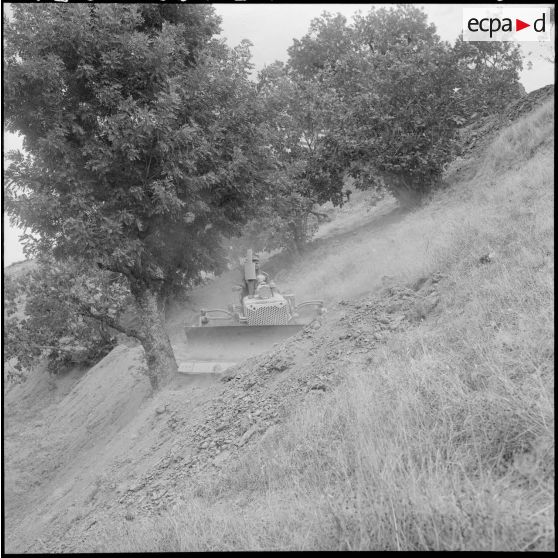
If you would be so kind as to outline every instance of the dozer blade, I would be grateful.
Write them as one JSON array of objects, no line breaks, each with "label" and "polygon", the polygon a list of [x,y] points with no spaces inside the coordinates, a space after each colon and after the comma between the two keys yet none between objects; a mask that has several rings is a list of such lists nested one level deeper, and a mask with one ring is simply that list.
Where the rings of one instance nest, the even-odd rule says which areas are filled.
[{"label": "dozer blade", "polygon": [[304,325],[251,326],[239,325],[237,326],[216,326],[186,327],[186,343],[185,350],[188,361],[198,361],[216,363],[236,363],[242,360],[261,353],[271,349],[273,345],[294,335],[302,329]]}]

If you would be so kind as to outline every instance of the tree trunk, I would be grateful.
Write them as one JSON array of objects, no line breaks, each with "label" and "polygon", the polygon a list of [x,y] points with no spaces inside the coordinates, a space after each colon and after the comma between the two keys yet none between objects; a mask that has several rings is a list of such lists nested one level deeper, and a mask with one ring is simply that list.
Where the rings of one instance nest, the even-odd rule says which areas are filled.
[{"label": "tree trunk", "polygon": [[423,192],[418,189],[408,177],[397,175],[388,175],[387,187],[390,192],[397,200],[403,209],[412,209],[418,205],[419,205],[423,198]]},{"label": "tree trunk", "polygon": [[298,215],[296,220],[291,224],[293,252],[298,256],[302,254],[305,250],[308,237],[307,230],[308,226],[307,222],[308,214]]},{"label": "tree trunk", "polygon": [[149,379],[154,390],[161,388],[166,384],[177,374],[178,368],[168,334],[165,328],[165,309],[164,298],[157,292],[142,284],[136,283],[131,286],[131,290],[137,303],[139,312],[140,334],[139,339],[144,349],[147,363]]}]

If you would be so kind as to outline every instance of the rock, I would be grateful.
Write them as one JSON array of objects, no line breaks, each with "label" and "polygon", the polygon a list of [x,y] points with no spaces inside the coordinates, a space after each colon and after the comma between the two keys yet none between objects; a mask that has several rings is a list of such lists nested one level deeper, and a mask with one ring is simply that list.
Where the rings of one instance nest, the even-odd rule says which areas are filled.
[{"label": "rock", "polygon": [[259,425],[255,424],[245,432],[240,440],[238,444],[239,446],[243,446],[254,434],[258,429],[258,426]]},{"label": "rock", "polygon": [[310,390],[315,390],[326,391],[327,387],[325,383],[318,381],[313,383],[309,386]]},{"label": "rock", "polygon": [[271,361],[266,367],[267,372],[282,372],[289,368],[292,364],[292,360],[284,357],[278,356]]},{"label": "rock", "polygon": [[429,279],[431,279],[427,276],[424,276],[415,281],[411,286],[411,288],[415,291],[417,291],[424,287],[429,283]]},{"label": "rock", "polygon": [[240,429],[242,433],[246,432],[250,427],[251,423],[249,419],[247,417],[243,417],[240,422]]},{"label": "rock", "polygon": [[492,252],[484,254],[479,258],[479,263],[485,264],[490,263],[494,260],[495,256],[496,255]]},{"label": "rock", "polygon": [[163,414],[167,409],[166,405],[159,405],[156,409],[156,414]]},{"label": "rock", "polygon": [[437,292],[433,292],[425,298],[422,302],[421,308],[423,316],[425,317],[433,311],[440,301],[440,296]]}]

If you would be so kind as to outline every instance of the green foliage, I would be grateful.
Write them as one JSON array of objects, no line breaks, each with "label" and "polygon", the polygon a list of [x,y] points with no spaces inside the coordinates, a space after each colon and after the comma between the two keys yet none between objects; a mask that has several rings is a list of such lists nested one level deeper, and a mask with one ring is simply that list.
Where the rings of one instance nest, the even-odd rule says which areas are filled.
[{"label": "green foliage", "polygon": [[265,189],[266,195],[264,203],[258,210],[258,215],[244,230],[248,245],[258,249],[271,250],[281,248],[300,251],[315,232],[315,219],[310,218],[316,204],[331,200],[342,203],[343,169],[332,166],[324,155],[325,144],[322,132],[330,116],[331,105],[329,92],[318,84],[292,72],[282,62],[276,62],[260,72],[258,82],[258,99],[261,105],[261,111],[266,114],[270,124],[267,129],[267,141],[274,166],[267,175]]},{"label": "green foliage", "polygon": [[267,155],[261,137],[261,120],[255,110],[255,86],[249,79],[249,45],[245,43],[232,50],[211,37],[220,29],[212,7],[196,5],[74,4],[70,5],[13,5],[13,19],[6,24],[5,103],[6,126],[9,131],[23,133],[26,155],[16,154],[7,172],[6,209],[18,225],[28,228],[27,253],[50,253],[59,259],[80,257],[121,273],[164,294],[196,278],[201,270],[216,271],[221,267],[220,237],[238,232],[258,197],[256,185]]},{"label": "green foliage", "polygon": [[[53,262],[45,262],[36,269],[18,279],[6,278],[7,303],[4,312],[4,361],[14,359],[13,370],[19,374],[46,358],[48,371],[58,373],[76,365],[84,366],[96,363],[116,345],[115,335],[104,323],[92,317],[106,315],[116,319],[130,302],[127,287],[118,275],[104,271],[94,272],[72,264],[57,265]],[[89,316],[83,315],[86,304]]]},{"label": "green foliage", "polygon": [[290,48],[289,67],[294,74],[321,87],[321,93],[330,105],[322,118],[320,164],[308,175],[315,189],[323,189],[332,173],[339,176],[346,172],[356,179],[357,188],[389,188],[396,196],[405,191],[426,192],[436,184],[445,165],[456,153],[456,130],[464,124],[473,112],[480,110],[494,111],[521,93],[518,78],[521,61],[516,47],[499,45],[486,47],[458,41],[454,48],[440,40],[422,10],[410,5],[373,9],[368,14],[355,16],[352,24],[347,24],[345,18],[326,14],[313,22],[307,35]]},{"label": "green foliage", "polygon": [[250,221],[245,227],[241,237],[233,242],[234,250],[231,255],[233,263],[238,258],[244,256],[246,249],[251,248],[257,251],[265,251],[270,252],[276,250],[286,249],[293,252],[302,251],[317,230],[317,219],[312,217],[313,202],[309,199],[294,191],[289,194],[286,190],[274,194],[274,199],[269,201],[272,205],[263,206],[258,218]]},{"label": "green foliage", "polygon": [[353,36],[352,29],[347,26],[347,19],[341,14],[334,15],[324,11],[320,17],[312,20],[308,33],[301,39],[293,39],[293,45],[288,49],[290,65],[296,73],[307,78],[317,77],[324,70],[335,65],[337,61],[342,59],[353,47]]},{"label": "green foliage", "polygon": [[343,204],[343,187],[350,176],[359,188],[373,188],[379,192],[389,190],[403,203],[411,202],[436,184],[445,165],[454,155],[457,147],[456,132],[475,111],[496,111],[510,99],[521,94],[517,73],[522,64],[516,48],[508,46],[466,47],[459,42],[453,47],[441,41],[423,11],[412,6],[372,9],[368,14],[356,16],[350,25],[344,16],[325,13],[313,21],[307,35],[292,44],[288,66],[276,62],[259,73],[259,99],[270,123],[268,141],[274,156],[276,168],[268,177],[271,189],[255,220],[245,229],[250,245],[259,249],[292,248],[300,250],[313,234],[307,223],[315,204],[330,201],[337,205]]},{"label": "green foliage", "polygon": [[21,285],[9,275],[5,273],[3,277],[3,294],[4,312],[4,316],[9,316],[15,314],[18,309],[18,303],[22,290]]},{"label": "green foliage", "polygon": [[456,61],[458,84],[459,90],[455,95],[456,102],[463,108],[464,118],[469,117],[474,114],[486,115],[496,113],[502,110],[511,102],[515,100],[525,93],[523,86],[519,82],[519,72],[523,66],[521,53],[519,45],[512,42],[464,42],[461,35],[456,41],[453,47],[453,54]]}]

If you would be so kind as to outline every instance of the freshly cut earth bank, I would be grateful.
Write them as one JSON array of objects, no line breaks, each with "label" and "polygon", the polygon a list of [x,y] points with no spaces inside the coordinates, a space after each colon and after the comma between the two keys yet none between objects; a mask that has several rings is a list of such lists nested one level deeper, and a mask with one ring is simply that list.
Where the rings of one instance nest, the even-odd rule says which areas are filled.
[{"label": "freshly cut earth bank", "polygon": [[[54,381],[45,387],[41,381],[33,386],[21,386],[28,389],[25,399],[17,388],[7,393],[5,414],[6,520],[6,549],[11,552],[27,551],[25,546],[40,538],[44,531],[56,531],[53,527],[86,515],[90,507],[89,497],[97,482],[107,471],[107,466],[124,447],[118,437],[137,417],[138,411],[150,390],[145,376],[141,372],[143,365],[142,351],[119,346],[97,365],[85,373],[70,374],[66,381],[74,383],[70,391],[49,401],[42,396],[44,388],[55,390]],[[29,404],[27,416],[23,417],[18,409],[22,402]],[[48,379],[47,372],[40,370],[38,374]],[[19,541],[17,548],[12,546],[14,538]]]}]

